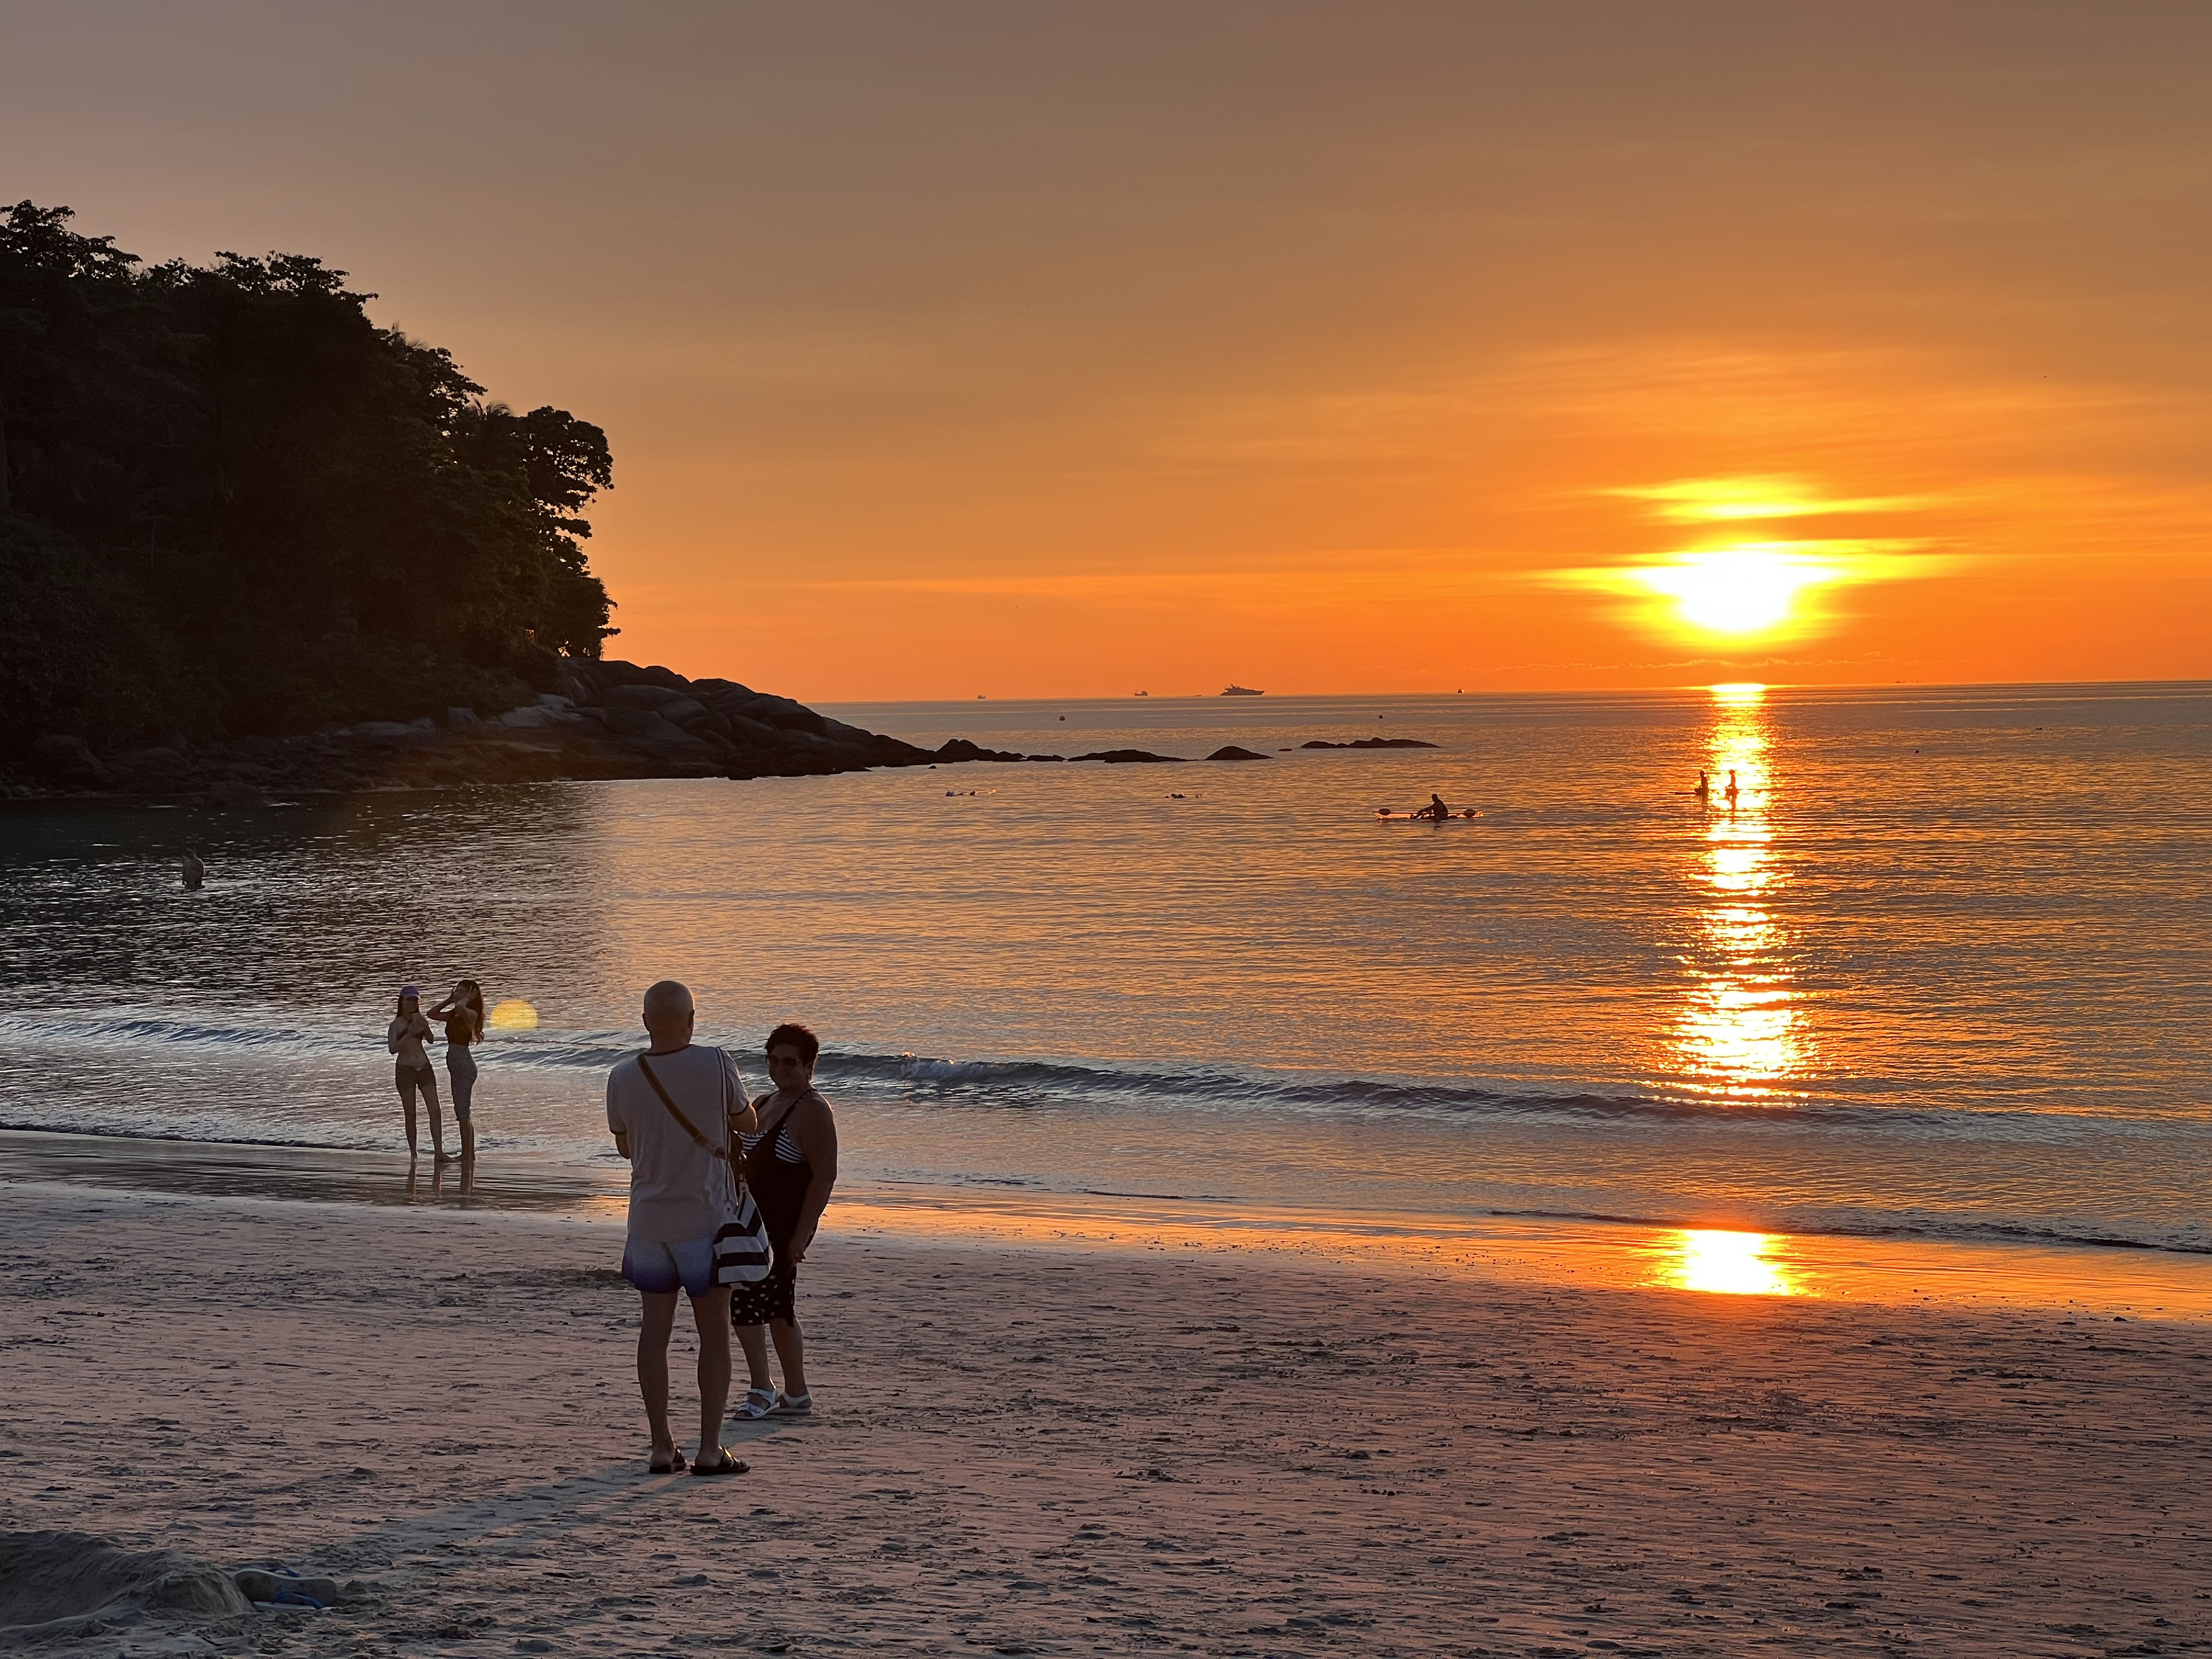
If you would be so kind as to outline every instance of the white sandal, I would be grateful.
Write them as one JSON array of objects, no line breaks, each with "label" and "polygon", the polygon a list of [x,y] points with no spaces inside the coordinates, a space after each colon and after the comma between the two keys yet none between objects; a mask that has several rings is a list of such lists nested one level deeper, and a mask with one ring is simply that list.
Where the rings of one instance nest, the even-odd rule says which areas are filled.
[{"label": "white sandal", "polygon": [[775,1417],[790,1417],[811,1414],[811,1393],[793,1395],[779,1393],[774,1403],[763,1415]]},{"label": "white sandal", "polygon": [[772,1413],[781,1397],[776,1390],[755,1388],[748,1390],[744,1398],[732,1415],[737,1419],[748,1421],[763,1419]]}]

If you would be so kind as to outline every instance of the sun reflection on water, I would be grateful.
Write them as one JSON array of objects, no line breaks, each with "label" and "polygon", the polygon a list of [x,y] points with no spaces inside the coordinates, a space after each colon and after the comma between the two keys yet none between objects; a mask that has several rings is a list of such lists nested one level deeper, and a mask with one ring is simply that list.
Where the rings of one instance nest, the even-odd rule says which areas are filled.
[{"label": "sun reflection on water", "polygon": [[1723,1294],[1786,1296],[1800,1291],[1786,1267],[1769,1255],[1778,1241],[1769,1234],[1710,1230],[1686,1230],[1662,1243],[1661,1281],[1683,1289]]},{"label": "sun reflection on water", "polygon": [[1691,981],[1676,1024],[1677,1056],[1692,1087],[1718,1097],[1747,1099],[1767,1098],[1806,1069],[1808,1056],[1797,1001],[1784,959],[1789,940],[1771,907],[1784,878],[1770,818],[1770,731],[1763,684],[1714,685],[1705,847],[1698,872],[1707,891],[1698,918],[1698,938],[1684,959]]}]

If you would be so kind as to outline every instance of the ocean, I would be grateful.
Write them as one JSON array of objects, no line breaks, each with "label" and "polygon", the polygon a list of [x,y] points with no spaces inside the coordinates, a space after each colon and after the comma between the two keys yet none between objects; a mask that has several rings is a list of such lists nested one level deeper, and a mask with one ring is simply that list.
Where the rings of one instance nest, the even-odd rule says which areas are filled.
[{"label": "ocean", "polygon": [[[481,1164],[619,1190],[600,1095],[605,1067],[639,1045],[638,994],[665,975],[695,988],[703,1039],[732,1046],[755,1085],[769,1027],[800,1018],[826,1045],[819,1080],[840,1113],[845,1190],[963,1200],[1012,1194],[1439,1226],[1510,1215],[1810,1234],[2212,1251],[2212,685],[1823,689],[1735,687],[1644,695],[1114,700],[828,707],[836,717],[931,745],[951,735],[1035,753],[1144,748],[1191,764],[976,763],[800,780],[597,782],[358,799],[240,813],[17,803],[0,817],[0,1125],[221,1147],[357,1148],[405,1161],[383,1030],[402,981],[438,995],[463,975],[536,1017],[479,1050]],[[175,858],[191,843],[211,866],[204,890],[180,890]],[[1472,818],[1394,823],[1435,792]],[[1426,749],[1304,749],[1374,737],[1422,740]],[[1230,744],[1266,760],[1205,762]]]}]

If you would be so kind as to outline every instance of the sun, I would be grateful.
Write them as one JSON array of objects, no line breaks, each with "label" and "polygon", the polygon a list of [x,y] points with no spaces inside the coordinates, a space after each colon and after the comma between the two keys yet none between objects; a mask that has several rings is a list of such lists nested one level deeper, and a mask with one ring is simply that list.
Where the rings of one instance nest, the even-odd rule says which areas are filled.
[{"label": "sun", "polygon": [[1790,550],[1788,544],[1747,544],[1679,555],[1670,562],[1636,571],[1636,580],[1652,592],[1674,599],[1680,621],[1710,633],[1739,636],[1769,632],[1790,621],[1804,591],[1838,578],[1834,566]]}]

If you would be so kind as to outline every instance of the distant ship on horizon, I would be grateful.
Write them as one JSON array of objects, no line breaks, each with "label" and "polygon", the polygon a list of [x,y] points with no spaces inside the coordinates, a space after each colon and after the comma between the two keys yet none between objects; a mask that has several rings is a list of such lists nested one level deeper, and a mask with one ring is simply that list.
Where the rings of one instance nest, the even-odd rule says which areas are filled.
[{"label": "distant ship on horizon", "polygon": [[1257,696],[1265,695],[1264,691],[1231,684],[1220,695],[1224,696]]}]

